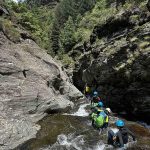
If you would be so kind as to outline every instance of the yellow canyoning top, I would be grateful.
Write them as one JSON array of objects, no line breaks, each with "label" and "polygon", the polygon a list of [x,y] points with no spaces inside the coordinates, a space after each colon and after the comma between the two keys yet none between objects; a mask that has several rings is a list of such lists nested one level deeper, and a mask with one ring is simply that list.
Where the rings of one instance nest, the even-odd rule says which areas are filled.
[{"label": "yellow canyoning top", "polygon": [[86,86],[85,91],[86,92],[91,92],[91,88],[88,86]]}]

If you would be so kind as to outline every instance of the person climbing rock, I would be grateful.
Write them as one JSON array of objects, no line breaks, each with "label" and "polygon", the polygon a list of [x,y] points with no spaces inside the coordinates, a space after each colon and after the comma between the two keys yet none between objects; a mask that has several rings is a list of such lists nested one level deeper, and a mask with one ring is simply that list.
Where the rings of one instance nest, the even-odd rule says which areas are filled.
[{"label": "person climbing rock", "polygon": [[103,126],[103,128],[107,128],[109,124],[109,117],[111,113],[111,109],[110,108],[106,108],[104,111],[107,115],[105,122]]},{"label": "person climbing rock", "polygon": [[90,99],[91,97],[92,92],[91,89],[90,85],[86,84],[84,89],[84,93],[87,99]]},{"label": "person climbing rock", "polygon": [[117,120],[115,123],[115,124],[119,130],[117,133],[115,133],[111,130],[108,131],[108,144],[113,145],[115,147],[120,147],[124,149],[124,144],[127,144],[128,142],[128,136],[131,135],[133,139],[134,142],[136,138],[134,134],[126,127],[125,128],[125,124],[124,121],[120,120]]},{"label": "person climbing rock", "polygon": [[91,110],[90,117],[92,120],[92,122],[94,117],[99,115],[100,113],[100,112],[104,111],[103,108],[104,110],[103,106],[104,106],[102,102],[98,102],[100,103],[96,103],[96,105],[91,106]]},{"label": "person climbing rock", "polygon": [[97,103],[93,103],[95,104],[91,106],[91,109],[92,113],[98,114],[105,109],[103,108],[104,106],[103,102],[99,102]]},{"label": "person climbing rock", "polygon": [[101,131],[104,131],[102,130],[108,127],[109,115],[111,112],[110,108],[106,108],[108,109],[102,111],[98,114],[94,113],[92,115],[92,126],[100,131],[101,134]]},{"label": "person climbing rock", "polygon": [[91,100],[91,106],[97,105],[98,103],[98,101],[99,103],[101,99],[100,98],[98,95],[98,93],[99,92],[95,91],[93,92],[93,96]]}]

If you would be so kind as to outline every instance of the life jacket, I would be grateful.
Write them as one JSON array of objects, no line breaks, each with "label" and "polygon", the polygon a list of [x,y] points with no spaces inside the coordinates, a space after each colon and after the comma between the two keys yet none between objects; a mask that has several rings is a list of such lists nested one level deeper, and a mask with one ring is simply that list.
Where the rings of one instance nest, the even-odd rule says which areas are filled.
[{"label": "life jacket", "polygon": [[101,111],[99,115],[102,115],[106,120],[107,114],[103,111]]},{"label": "life jacket", "polygon": [[109,119],[108,114],[105,121],[107,124],[109,121]]}]

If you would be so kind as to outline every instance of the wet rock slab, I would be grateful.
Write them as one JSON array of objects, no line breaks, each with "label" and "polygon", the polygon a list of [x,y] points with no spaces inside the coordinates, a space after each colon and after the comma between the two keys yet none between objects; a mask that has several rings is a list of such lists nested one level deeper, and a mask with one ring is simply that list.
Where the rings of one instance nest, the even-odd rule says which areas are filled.
[{"label": "wet rock slab", "polygon": [[43,118],[47,113],[51,113],[62,112],[70,110],[74,105],[74,100],[82,97],[82,94],[70,83],[69,79],[65,73],[61,69],[61,64],[56,63],[54,59],[50,56],[33,41],[31,39],[21,40],[21,43],[14,43],[7,39],[3,32],[0,32],[0,149],[3,150],[13,149],[14,148],[28,140],[35,137],[37,132],[41,127],[35,123]]}]

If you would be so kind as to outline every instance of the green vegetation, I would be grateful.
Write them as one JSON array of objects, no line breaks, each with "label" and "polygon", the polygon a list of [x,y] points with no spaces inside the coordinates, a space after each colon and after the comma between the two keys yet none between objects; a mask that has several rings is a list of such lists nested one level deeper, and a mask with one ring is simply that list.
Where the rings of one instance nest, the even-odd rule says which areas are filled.
[{"label": "green vegetation", "polygon": [[74,25],[72,17],[69,17],[67,21],[64,25],[64,28],[61,32],[60,39],[63,46],[63,49],[67,52],[71,49],[76,42],[75,31],[75,25]]},{"label": "green vegetation", "polygon": [[[65,31],[67,27],[66,27],[68,23],[69,16],[71,17],[73,21],[74,27],[72,25],[72,29],[70,31],[71,32],[74,30],[76,31],[78,27],[78,24],[82,18],[85,12],[90,11],[94,6],[96,2],[96,0],[75,0],[62,0],[57,6],[55,10],[55,19],[54,24],[52,30],[52,36],[51,34],[52,40],[52,48],[55,53],[56,54],[57,54],[59,50],[61,45],[64,45],[64,40],[64,36],[60,36],[60,33],[64,32],[62,30],[64,29]],[[77,42],[80,38],[81,37],[80,34],[82,32],[75,33],[75,31],[73,36],[72,33],[69,33],[69,32],[68,28],[67,30],[68,34],[72,36],[68,38],[68,42],[67,39],[65,40],[68,44],[70,42],[70,38],[75,38],[79,37],[79,39],[74,39],[71,41],[75,41],[73,43]],[[67,47],[67,50],[64,49],[64,51],[68,52],[72,48],[71,46]],[[71,43],[72,46],[75,45]],[[64,47],[65,49],[66,47],[66,46]],[[67,24],[64,23],[66,23],[67,21]],[[62,37],[63,39],[61,39]],[[69,48],[69,50],[68,49]]]},{"label": "green vegetation", "polygon": [[85,40],[89,39],[89,35],[90,36],[92,31],[93,31],[94,26],[98,24],[102,24],[110,17],[116,14],[117,12],[115,8],[116,7],[111,7],[107,8],[107,1],[105,0],[97,0],[97,2],[95,6],[91,12],[87,12],[80,22],[78,29],[78,31],[79,29],[81,33],[82,31],[82,39]]},{"label": "green vegetation", "polygon": [[21,25],[23,27],[28,31],[40,46],[46,49],[50,49],[51,45],[49,44],[51,44],[49,40],[49,36],[51,29],[53,21],[53,11],[47,7],[46,6],[36,7],[32,7],[34,8],[30,9],[26,2],[21,2],[17,4],[18,3],[12,2],[11,0],[6,2],[8,3],[6,4],[10,11],[16,23]]},{"label": "green vegetation", "polygon": [[75,63],[73,59],[72,58],[68,56],[69,55],[63,52],[64,51],[59,51],[58,56],[58,58],[62,63],[65,68],[74,68]]},{"label": "green vegetation", "polygon": [[3,18],[0,18],[0,28],[4,33],[11,41],[16,42],[20,41],[20,36],[21,38],[19,31],[16,29],[11,21]]},{"label": "green vegetation", "polygon": [[[123,6],[119,4],[117,11],[115,5],[115,0],[62,0],[58,2],[57,0],[53,3],[57,3],[56,7],[50,6],[52,2],[43,0],[26,0],[17,4],[11,1],[12,0],[7,0],[6,4],[10,11],[12,15],[11,17],[12,21],[16,23],[25,28],[32,36],[39,45],[47,50],[47,52],[53,56],[58,55],[58,58],[62,60],[66,64],[73,64],[73,60],[68,55],[74,46],[78,43],[82,43],[85,41],[89,40],[91,34],[93,30],[96,25],[105,24],[106,20],[115,15],[121,10],[127,10],[133,8],[135,5],[141,8],[145,8],[147,0],[126,0]],[[15,35],[16,40],[19,36],[19,35],[13,25],[9,22],[5,23],[5,27],[6,25],[5,31],[8,32],[9,30],[9,36]],[[139,18],[135,14],[131,19],[135,21]],[[13,28],[10,33],[9,28]],[[96,42],[101,42],[101,38]]]}]

